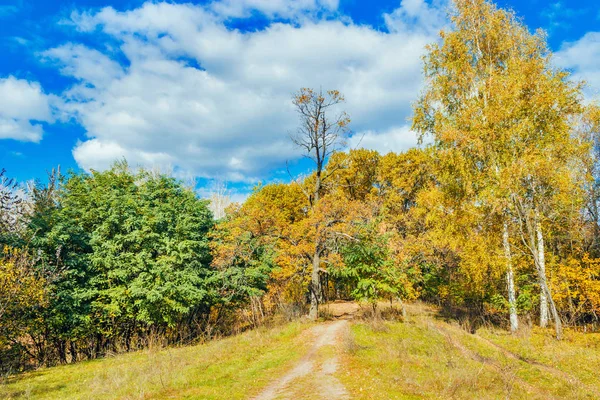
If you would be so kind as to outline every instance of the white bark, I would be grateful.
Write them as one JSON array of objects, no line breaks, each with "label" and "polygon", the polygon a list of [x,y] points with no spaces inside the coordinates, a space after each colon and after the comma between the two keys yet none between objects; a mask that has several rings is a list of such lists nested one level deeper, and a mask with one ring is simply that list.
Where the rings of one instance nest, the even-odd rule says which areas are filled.
[{"label": "white bark", "polygon": [[545,261],[545,255],[543,235],[539,221],[539,214],[536,210],[535,225],[537,240],[538,263],[540,286],[540,327],[547,327],[549,317],[548,300],[544,286],[546,278]]},{"label": "white bark", "polygon": [[213,182],[213,186],[212,191],[210,195],[210,202],[209,209],[212,211],[214,220],[218,220],[224,218],[226,215],[226,210],[228,206],[232,204],[229,194],[226,183],[222,181]]},{"label": "white bark", "polygon": [[[536,209],[535,216],[535,228],[537,239],[537,256],[536,261],[540,283],[541,288],[541,292],[544,296],[546,309],[545,310],[546,325],[542,325],[542,320],[543,314],[540,315],[540,326],[547,326],[548,318],[548,303],[549,303],[555,325],[556,336],[558,340],[562,339],[562,323],[559,316],[549,287],[547,283],[547,278],[545,268],[545,264],[544,241],[542,229],[538,211]],[[541,313],[544,311],[541,307]]]},{"label": "white bark", "polygon": [[510,322],[511,331],[514,332],[518,330],[518,319],[516,305],[516,298],[514,282],[514,276],[512,266],[512,256],[510,246],[509,237],[508,224],[509,223],[505,222],[503,228],[503,243],[507,266],[507,275],[506,273],[508,295]]}]

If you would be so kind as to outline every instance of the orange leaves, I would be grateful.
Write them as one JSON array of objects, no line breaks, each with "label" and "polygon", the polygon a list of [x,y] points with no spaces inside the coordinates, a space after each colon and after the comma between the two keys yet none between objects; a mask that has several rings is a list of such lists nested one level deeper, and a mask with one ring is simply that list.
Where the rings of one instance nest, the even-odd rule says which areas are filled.
[{"label": "orange leaves", "polygon": [[273,252],[273,259],[276,266],[270,273],[269,289],[288,299],[306,291],[312,266],[311,262],[317,245],[320,250],[321,269],[337,268],[341,265],[342,259],[338,251],[344,242],[353,239],[358,229],[373,217],[373,210],[364,202],[351,199],[341,189],[324,192],[319,201],[311,206],[301,186],[311,187],[311,181],[307,184],[293,182],[289,184],[273,184],[258,188],[240,208],[229,214],[228,218],[218,224],[213,236],[213,264],[220,269],[226,269],[235,262],[250,264],[255,260],[257,247],[267,248]]},{"label": "orange leaves", "polygon": [[345,128],[349,125],[351,121],[349,117],[345,117],[336,122],[339,128]]},{"label": "orange leaves", "polygon": [[312,104],[319,106],[326,106],[334,104],[338,104],[344,102],[345,100],[344,96],[337,90],[329,90],[324,93],[321,91],[316,91],[310,88],[301,88],[292,98],[293,103],[297,106],[306,106]]},{"label": "orange leaves", "polygon": [[301,88],[299,92],[295,95],[294,94],[293,101],[294,103],[300,105],[305,105],[309,103],[314,97],[314,92],[312,89],[308,88]]},{"label": "orange leaves", "polygon": [[254,239],[253,246],[263,245],[274,246],[280,238],[289,236],[289,227],[296,221],[303,218],[309,205],[299,185],[272,184],[257,189],[246,201],[242,206],[230,213],[226,219],[218,225],[213,235],[216,240],[212,241],[214,265],[221,268],[226,268],[234,257],[241,257],[248,260],[253,255],[252,249],[247,247],[249,239]]}]

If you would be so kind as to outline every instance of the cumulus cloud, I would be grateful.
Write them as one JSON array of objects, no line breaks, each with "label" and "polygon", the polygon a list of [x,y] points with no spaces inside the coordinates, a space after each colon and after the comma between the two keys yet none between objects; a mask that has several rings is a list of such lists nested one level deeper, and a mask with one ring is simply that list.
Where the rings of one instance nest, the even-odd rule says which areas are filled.
[{"label": "cumulus cloud", "polygon": [[43,92],[39,83],[15,78],[16,77],[10,76],[6,78],[0,78],[0,139],[13,139],[21,141],[39,142],[43,134],[43,129],[40,122],[49,122],[53,120],[52,111],[50,104],[50,97]]},{"label": "cumulus cloud", "polygon": [[[293,17],[320,10],[336,11],[338,0],[301,0],[297,2],[256,0],[231,1],[224,0],[203,6],[198,5],[148,2],[136,9],[121,12],[109,7],[95,12],[74,12],[70,23],[79,31],[92,33],[109,41],[92,49],[81,43],[70,43],[45,51],[41,57],[58,66],[61,72],[76,79],[78,83],[64,93],[66,108],[87,131],[87,139],[77,144],[72,154],[83,168],[104,169],[116,158],[126,157],[134,165],[169,165],[205,178],[219,177],[234,181],[253,181],[270,169],[301,156],[287,138],[294,130],[298,119],[289,99],[300,87],[339,89],[348,100],[344,107],[352,118],[352,128],[357,132],[366,132],[363,143],[380,151],[405,149],[415,143],[414,136],[404,125],[410,114],[410,105],[421,89],[421,57],[425,45],[437,39],[437,31],[446,23],[444,5],[438,1],[404,0],[397,10],[385,16],[387,30],[382,31],[369,26],[355,24],[345,18],[309,18],[298,20]],[[256,10],[270,17],[296,19],[290,23],[274,20],[261,30],[241,31],[227,27],[228,17],[242,18]]]},{"label": "cumulus cloud", "polygon": [[577,41],[564,43],[561,48],[555,55],[555,63],[560,67],[569,69],[573,72],[573,79],[586,81],[587,84],[586,93],[590,99],[598,99],[600,92],[600,32],[589,32]]},{"label": "cumulus cloud", "polygon": [[440,29],[448,23],[447,16],[448,11],[446,2],[441,0],[433,0],[431,4],[421,0],[403,0],[400,7],[389,14],[384,14],[384,18],[386,25],[390,31],[397,33],[412,34],[410,33],[418,32],[429,35],[436,35]]},{"label": "cumulus cloud", "polygon": [[61,68],[62,73],[73,77],[95,87],[105,87],[115,80],[122,76],[123,71],[119,63],[112,60],[107,56],[96,50],[90,49],[82,45],[69,43],[65,45],[42,52],[43,59],[57,61]]},{"label": "cumulus cloud", "polygon": [[417,133],[413,132],[407,124],[399,127],[392,127],[384,131],[380,132],[370,130],[353,135],[348,142],[348,147],[352,149],[357,148],[363,148],[377,151],[381,154],[385,154],[391,152],[401,152],[407,149],[418,145],[418,138]]}]

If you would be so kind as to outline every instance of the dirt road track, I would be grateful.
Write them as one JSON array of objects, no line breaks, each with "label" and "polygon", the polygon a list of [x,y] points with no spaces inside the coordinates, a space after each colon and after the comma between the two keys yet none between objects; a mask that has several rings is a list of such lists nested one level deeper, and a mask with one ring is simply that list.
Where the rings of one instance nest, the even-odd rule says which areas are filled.
[{"label": "dirt road track", "polygon": [[[308,378],[312,382],[310,387],[314,392],[313,398],[319,398],[335,400],[345,400],[350,398],[344,386],[334,375],[338,367],[338,359],[337,352],[341,350],[341,343],[344,332],[348,327],[348,320],[337,320],[337,321],[320,324],[312,328],[308,337],[315,342],[306,355],[285,375],[272,383],[260,394],[253,399],[256,400],[293,399],[295,390],[294,385],[300,379]],[[320,348],[331,345],[336,349],[333,355],[327,356],[324,360],[318,356]]]}]

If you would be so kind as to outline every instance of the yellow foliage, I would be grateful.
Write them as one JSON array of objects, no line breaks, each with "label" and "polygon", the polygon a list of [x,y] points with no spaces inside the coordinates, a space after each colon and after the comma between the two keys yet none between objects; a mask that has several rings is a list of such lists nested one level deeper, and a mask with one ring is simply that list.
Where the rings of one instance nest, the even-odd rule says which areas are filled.
[{"label": "yellow foliage", "polygon": [[[14,339],[18,339],[22,329],[27,323],[27,319],[34,317],[35,309],[44,305],[48,302],[47,283],[43,278],[38,276],[32,268],[27,254],[19,250],[5,247],[3,256],[0,260],[0,332],[9,335]],[[0,344],[7,339],[4,335],[0,335]]]},{"label": "yellow foliage", "polygon": [[572,318],[576,318],[582,314],[589,313],[600,314],[600,258],[591,258],[586,254],[581,260],[575,259],[569,259],[568,262],[559,264],[550,280],[557,306],[564,311],[569,313]]}]

